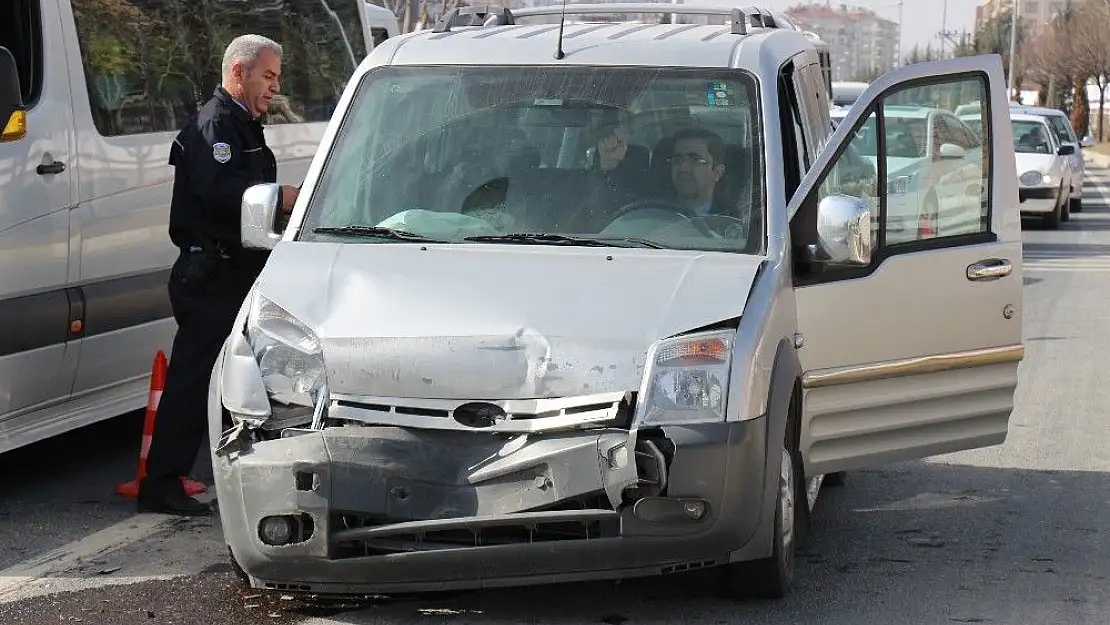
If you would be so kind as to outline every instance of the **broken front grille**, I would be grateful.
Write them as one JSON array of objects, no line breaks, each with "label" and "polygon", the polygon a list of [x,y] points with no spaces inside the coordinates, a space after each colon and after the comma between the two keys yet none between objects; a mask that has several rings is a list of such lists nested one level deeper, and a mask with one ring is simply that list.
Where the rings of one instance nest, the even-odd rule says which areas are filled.
[{"label": "broken front grille", "polygon": [[415,521],[384,524],[372,517],[349,514],[333,514],[333,529],[330,541],[334,558],[350,558],[398,553],[573,540],[586,540],[617,537],[619,529],[619,519],[616,511],[601,509],[554,510],[450,519]]},{"label": "broken front grille", "polygon": [[[357,422],[369,424],[472,431],[476,429],[493,432],[537,432],[575,427],[629,426],[636,395],[632,392],[611,392],[584,396],[515,400],[477,401],[332,395],[333,404],[329,408],[329,418],[341,422]],[[482,425],[466,422],[459,410],[476,404],[481,404],[500,413],[497,419]]]}]

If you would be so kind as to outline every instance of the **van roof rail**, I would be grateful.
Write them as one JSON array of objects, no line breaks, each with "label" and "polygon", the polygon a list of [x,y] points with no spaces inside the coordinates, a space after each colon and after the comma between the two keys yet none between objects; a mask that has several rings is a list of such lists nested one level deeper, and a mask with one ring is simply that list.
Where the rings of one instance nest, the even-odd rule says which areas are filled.
[{"label": "van roof rail", "polygon": [[[435,32],[446,32],[455,26],[491,26],[515,24],[518,17],[566,15],[633,14],[672,14],[729,16],[732,34],[747,35],[749,28],[780,28],[794,30],[799,30],[790,20],[773,11],[753,6],[733,7],[678,4],[617,2],[613,3],[584,3],[520,8],[513,11],[506,7],[488,5],[460,7],[452,10],[442,16],[435,26]],[[460,19],[464,16],[470,18],[465,22]]]},{"label": "van roof rail", "polygon": [[452,27],[461,26],[486,26],[509,25],[515,24],[514,14],[507,7],[495,5],[472,5],[455,8],[441,16],[435,25],[433,31],[438,33],[450,31]]}]

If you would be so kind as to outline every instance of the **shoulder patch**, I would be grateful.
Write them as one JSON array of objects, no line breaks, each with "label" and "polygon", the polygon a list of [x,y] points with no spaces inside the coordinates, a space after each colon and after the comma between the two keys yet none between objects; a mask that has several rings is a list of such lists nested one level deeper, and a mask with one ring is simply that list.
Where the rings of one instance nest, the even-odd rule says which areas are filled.
[{"label": "shoulder patch", "polygon": [[229,162],[232,156],[230,144],[222,142],[217,142],[212,146],[213,154],[213,158],[218,162],[222,164]]}]

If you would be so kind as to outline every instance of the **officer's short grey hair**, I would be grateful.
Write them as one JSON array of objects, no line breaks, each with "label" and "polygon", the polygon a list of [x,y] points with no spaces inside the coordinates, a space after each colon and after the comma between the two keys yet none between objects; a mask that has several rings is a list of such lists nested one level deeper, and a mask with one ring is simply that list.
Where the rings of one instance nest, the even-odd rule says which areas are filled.
[{"label": "officer's short grey hair", "polygon": [[237,37],[231,41],[225,50],[222,65],[222,76],[225,83],[230,77],[232,65],[237,61],[241,61],[248,68],[252,67],[260,55],[263,49],[271,49],[280,59],[283,53],[282,46],[276,42],[264,36],[253,34],[245,34]]}]

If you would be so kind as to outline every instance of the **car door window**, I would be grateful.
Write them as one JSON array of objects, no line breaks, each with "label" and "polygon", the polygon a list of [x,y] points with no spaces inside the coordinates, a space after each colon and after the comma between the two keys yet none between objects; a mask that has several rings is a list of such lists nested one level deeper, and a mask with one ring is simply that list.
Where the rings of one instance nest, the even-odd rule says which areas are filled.
[{"label": "car door window", "polygon": [[25,107],[30,108],[37,102],[43,86],[42,39],[39,4],[38,0],[17,0],[0,3],[0,45],[8,49],[14,57],[19,75],[21,98]]},{"label": "car door window", "polygon": [[1049,123],[1060,143],[1077,143],[1078,140],[1067,119],[1061,115],[1050,115],[1048,118]]},{"label": "car door window", "polygon": [[[871,208],[873,259],[870,268],[840,268],[803,263],[798,270],[801,281],[830,279],[843,274],[866,273],[888,256],[927,248],[961,245],[990,236],[991,170],[989,152],[981,147],[990,144],[990,121],[987,107],[976,107],[977,113],[964,113],[970,122],[982,126],[982,140],[971,140],[952,127],[948,115],[958,106],[987,100],[986,82],[979,76],[946,79],[930,86],[929,93],[939,98],[924,103],[916,110],[907,102],[913,98],[897,89],[888,94],[854,125],[853,137],[836,158],[823,182],[792,218],[791,228],[797,252],[816,242],[808,219],[814,219],[818,202],[829,195],[847,195],[862,201]],[[926,148],[931,137],[937,146]],[[937,111],[938,101],[948,108]],[[934,110],[932,124],[926,121]],[[912,140],[912,146],[899,144]],[[952,144],[942,151],[942,144]],[[937,155],[933,160],[929,148]]]}]

